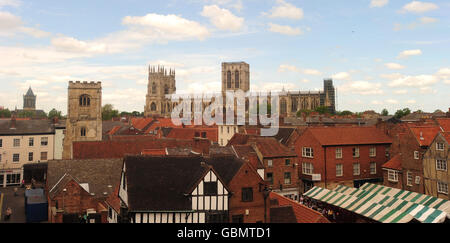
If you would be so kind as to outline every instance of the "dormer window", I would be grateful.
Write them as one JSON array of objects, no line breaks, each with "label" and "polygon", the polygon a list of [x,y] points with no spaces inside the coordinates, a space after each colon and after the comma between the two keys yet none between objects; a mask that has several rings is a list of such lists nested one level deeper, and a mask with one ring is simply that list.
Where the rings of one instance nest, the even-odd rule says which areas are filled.
[{"label": "dormer window", "polygon": [[87,95],[84,95],[80,96],[79,100],[79,104],[80,106],[84,106],[85,107],[90,106],[90,97]]}]

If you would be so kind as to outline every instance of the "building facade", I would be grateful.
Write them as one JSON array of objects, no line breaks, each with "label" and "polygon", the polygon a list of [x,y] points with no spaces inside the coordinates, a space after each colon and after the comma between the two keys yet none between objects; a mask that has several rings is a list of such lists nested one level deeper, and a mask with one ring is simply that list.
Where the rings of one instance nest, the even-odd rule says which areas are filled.
[{"label": "building facade", "polygon": [[66,133],[64,139],[64,144],[63,159],[72,159],[72,143],[78,141],[102,141],[102,91],[101,82],[82,82],[78,81],[76,82],[70,81],[68,91],[68,111],[66,123]]},{"label": "building facade", "polygon": [[450,132],[440,132],[435,138],[424,155],[423,160],[424,182],[425,190],[425,194],[444,199],[450,200],[450,196],[448,188],[450,183],[450,172],[448,168],[448,161],[450,161]]},{"label": "building facade", "polygon": [[146,100],[146,104],[144,110],[144,116],[148,117],[153,116],[160,116],[169,117],[172,110],[173,106],[171,99],[167,96],[175,93],[176,89],[175,70],[168,70],[159,66],[157,67],[149,66],[148,86]]}]

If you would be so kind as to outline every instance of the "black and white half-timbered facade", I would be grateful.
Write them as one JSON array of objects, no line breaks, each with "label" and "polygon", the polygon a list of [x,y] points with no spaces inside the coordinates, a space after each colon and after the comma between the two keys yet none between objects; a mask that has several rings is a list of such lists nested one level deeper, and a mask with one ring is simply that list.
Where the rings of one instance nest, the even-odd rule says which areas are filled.
[{"label": "black and white half-timbered facade", "polygon": [[125,207],[130,223],[225,223],[229,221],[228,216],[230,191],[224,182],[213,168],[205,163],[205,159],[200,156],[167,157],[143,156],[127,156],[124,160],[119,196],[121,203]]}]

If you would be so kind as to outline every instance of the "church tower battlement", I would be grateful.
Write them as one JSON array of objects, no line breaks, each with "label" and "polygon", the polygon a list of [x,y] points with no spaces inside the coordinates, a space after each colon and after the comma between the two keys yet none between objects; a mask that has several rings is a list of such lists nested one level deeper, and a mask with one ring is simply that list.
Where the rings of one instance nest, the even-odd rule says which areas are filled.
[{"label": "church tower battlement", "polygon": [[148,86],[147,89],[146,104],[144,109],[144,113],[145,117],[162,115],[163,116],[169,116],[173,108],[171,102],[170,98],[167,97],[167,95],[175,94],[176,90],[176,82],[175,77],[176,73],[174,69],[167,69],[163,66],[149,66]]}]

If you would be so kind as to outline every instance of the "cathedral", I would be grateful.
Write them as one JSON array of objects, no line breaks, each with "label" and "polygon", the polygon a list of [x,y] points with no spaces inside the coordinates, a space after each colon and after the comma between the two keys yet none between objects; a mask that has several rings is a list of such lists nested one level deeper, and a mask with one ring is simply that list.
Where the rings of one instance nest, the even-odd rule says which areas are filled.
[{"label": "cathedral", "polygon": [[[163,67],[155,67],[149,66],[149,72],[148,85],[144,115],[147,117],[170,117],[172,110],[177,104],[172,102],[168,95],[176,94],[176,89],[175,70],[168,70]],[[283,91],[278,94],[280,99],[278,109],[280,112],[280,116],[289,117],[295,116],[299,110],[314,110],[319,107],[323,106],[327,108],[330,113],[335,113],[335,91],[331,78],[324,81],[324,87],[322,91],[310,92],[312,91]],[[226,62],[222,64],[222,92],[241,90],[245,92],[250,91],[250,65],[244,62]]]}]

